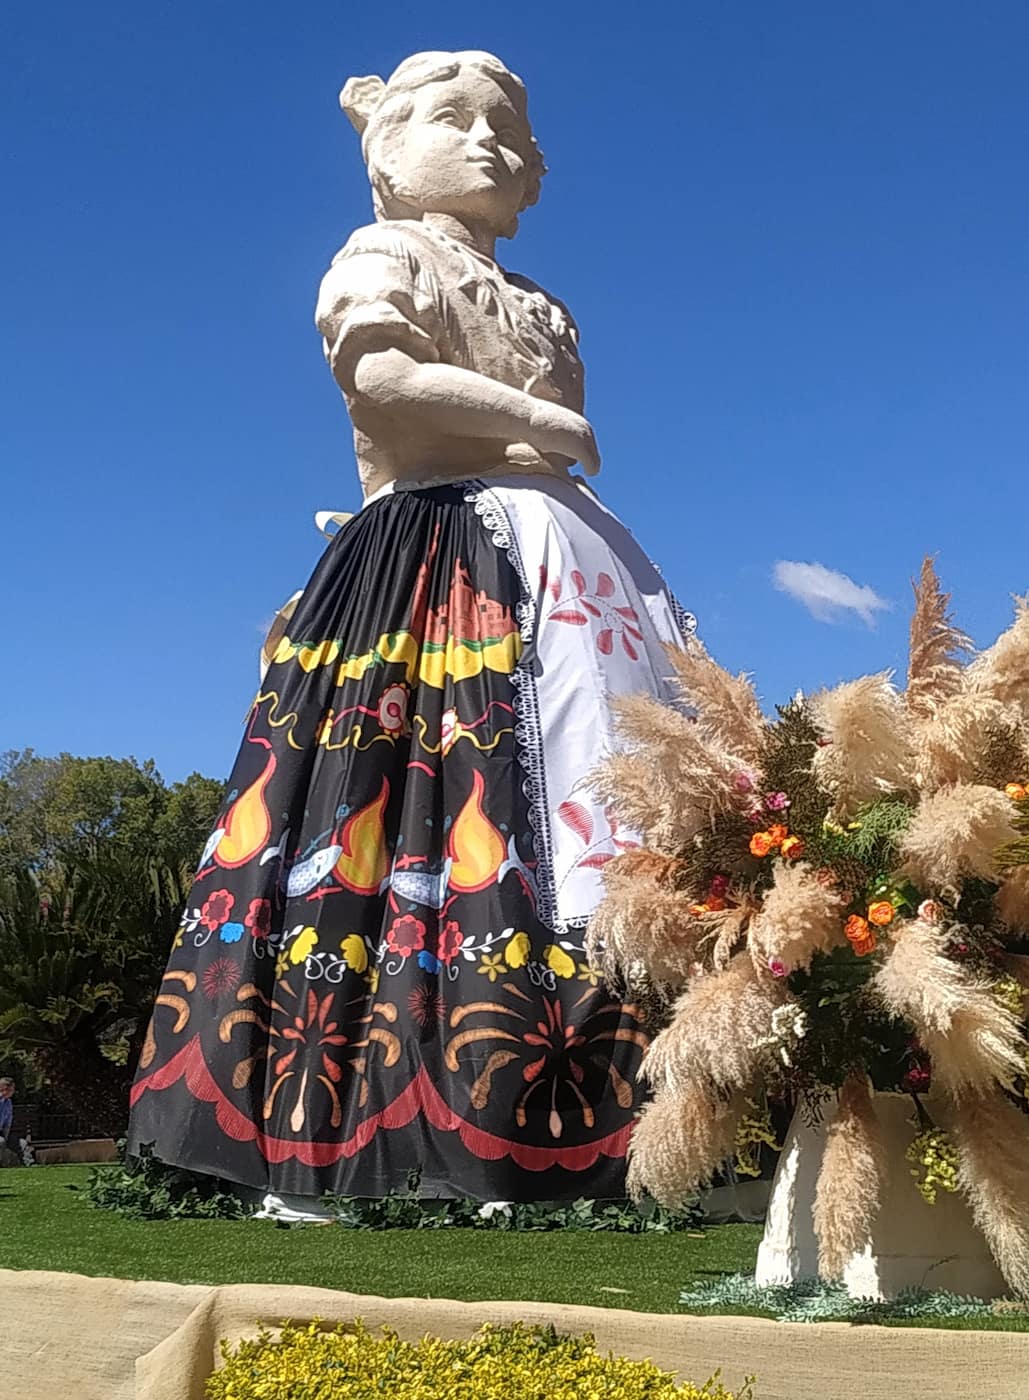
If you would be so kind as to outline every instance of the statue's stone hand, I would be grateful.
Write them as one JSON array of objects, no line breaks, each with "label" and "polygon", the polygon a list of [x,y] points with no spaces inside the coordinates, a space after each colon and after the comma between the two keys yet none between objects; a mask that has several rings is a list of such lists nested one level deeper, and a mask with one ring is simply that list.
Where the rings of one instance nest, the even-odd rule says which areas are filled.
[{"label": "statue's stone hand", "polygon": [[541,401],[538,406],[534,406],[530,415],[531,443],[544,456],[555,456],[579,463],[588,476],[596,475],[600,467],[600,456],[592,426],[583,416],[560,405]]}]

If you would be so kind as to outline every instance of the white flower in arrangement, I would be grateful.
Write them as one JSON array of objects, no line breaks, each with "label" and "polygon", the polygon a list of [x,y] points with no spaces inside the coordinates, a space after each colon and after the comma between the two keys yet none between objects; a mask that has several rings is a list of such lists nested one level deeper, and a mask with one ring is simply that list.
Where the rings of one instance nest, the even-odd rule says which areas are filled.
[{"label": "white flower in arrangement", "polygon": [[510,1218],[512,1213],[511,1203],[500,1201],[495,1202],[487,1202],[482,1205],[478,1212],[479,1217],[487,1220],[492,1218],[495,1214],[500,1214]]},{"label": "white flower in arrangement", "polygon": [[788,1002],[775,1008],[770,1017],[770,1034],[754,1041],[754,1048],[768,1048],[778,1057],[787,1068],[792,1066],[791,1052],[798,1041],[806,1035],[808,1028],[807,1014],[796,1003]]}]

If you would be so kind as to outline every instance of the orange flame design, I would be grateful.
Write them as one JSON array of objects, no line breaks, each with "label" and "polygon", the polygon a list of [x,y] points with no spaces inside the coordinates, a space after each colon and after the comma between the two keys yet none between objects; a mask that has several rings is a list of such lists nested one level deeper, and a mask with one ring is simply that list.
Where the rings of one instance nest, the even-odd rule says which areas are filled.
[{"label": "orange flame design", "polygon": [[224,823],[224,834],[212,856],[218,865],[228,869],[235,869],[247,863],[267,843],[271,829],[271,819],[264,797],[265,790],[275,770],[277,760],[274,752],[269,752],[265,766],[260,775],[241,795],[230,808]]},{"label": "orange flame design", "polygon": [[474,893],[484,889],[494,882],[508,851],[503,838],[486,816],[481,805],[485,784],[481,774],[476,770],[473,774],[473,790],[454,822],[449,838],[448,853],[452,861],[450,884],[453,889],[462,893]]},{"label": "orange flame design", "polygon": [[374,801],[348,819],[341,832],[340,840],[343,850],[332,871],[337,881],[347,889],[357,894],[376,894],[389,871],[390,863],[384,823],[384,815],[390,792],[389,783],[384,777],[379,795]]}]

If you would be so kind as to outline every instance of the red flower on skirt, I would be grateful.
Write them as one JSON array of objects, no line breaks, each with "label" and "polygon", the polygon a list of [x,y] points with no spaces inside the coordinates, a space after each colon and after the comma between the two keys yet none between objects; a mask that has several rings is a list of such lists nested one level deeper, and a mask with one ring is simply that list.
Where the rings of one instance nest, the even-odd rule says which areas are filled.
[{"label": "red flower on skirt", "polygon": [[241,980],[241,970],[232,959],[223,957],[215,960],[204,971],[202,981],[203,993],[213,1002],[223,995],[235,990]]},{"label": "red flower on skirt", "polygon": [[235,902],[235,896],[225,888],[212,893],[201,908],[200,922],[212,932],[227,921]]},{"label": "red flower on skirt", "polygon": [[271,919],[271,902],[267,899],[255,899],[250,902],[248,911],[244,919],[244,923],[255,939],[267,939],[270,933]]},{"label": "red flower on skirt", "polygon": [[457,922],[451,919],[443,927],[439,935],[437,953],[439,960],[445,964],[450,964],[458,955],[464,940],[464,936]]},{"label": "red flower on skirt", "polygon": [[426,924],[412,915],[402,915],[395,920],[386,935],[387,946],[394,952],[405,958],[424,948],[426,931]]},{"label": "red flower on skirt", "polygon": [[411,1016],[423,1028],[433,1022],[442,1022],[445,1017],[445,1006],[435,983],[417,986],[409,995],[407,1003]]}]

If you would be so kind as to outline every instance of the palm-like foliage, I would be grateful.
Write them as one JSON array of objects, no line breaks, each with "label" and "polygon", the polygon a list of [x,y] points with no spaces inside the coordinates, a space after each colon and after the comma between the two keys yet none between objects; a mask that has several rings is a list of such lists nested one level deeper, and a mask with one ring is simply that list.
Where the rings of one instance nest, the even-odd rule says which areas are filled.
[{"label": "palm-like foliage", "polygon": [[142,863],[111,854],[92,862],[37,872],[21,871],[0,882],[0,1052],[29,1060],[47,1079],[58,1098],[101,1132],[118,1136],[124,1130],[131,1073],[188,883],[190,871],[151,860]]},{"label": "palm-like foliage", "polygon": [[0,1043],[10,1050],[25,1052],[53,1044],[55,1039],[87,1028],[97,1032],[121,1002],[119,986],[108,974],[100,947],[79,925],[84,886],[62,872],[49,876],[45,885],[32,873],[24,872],[7,878],[0,887]]}]

